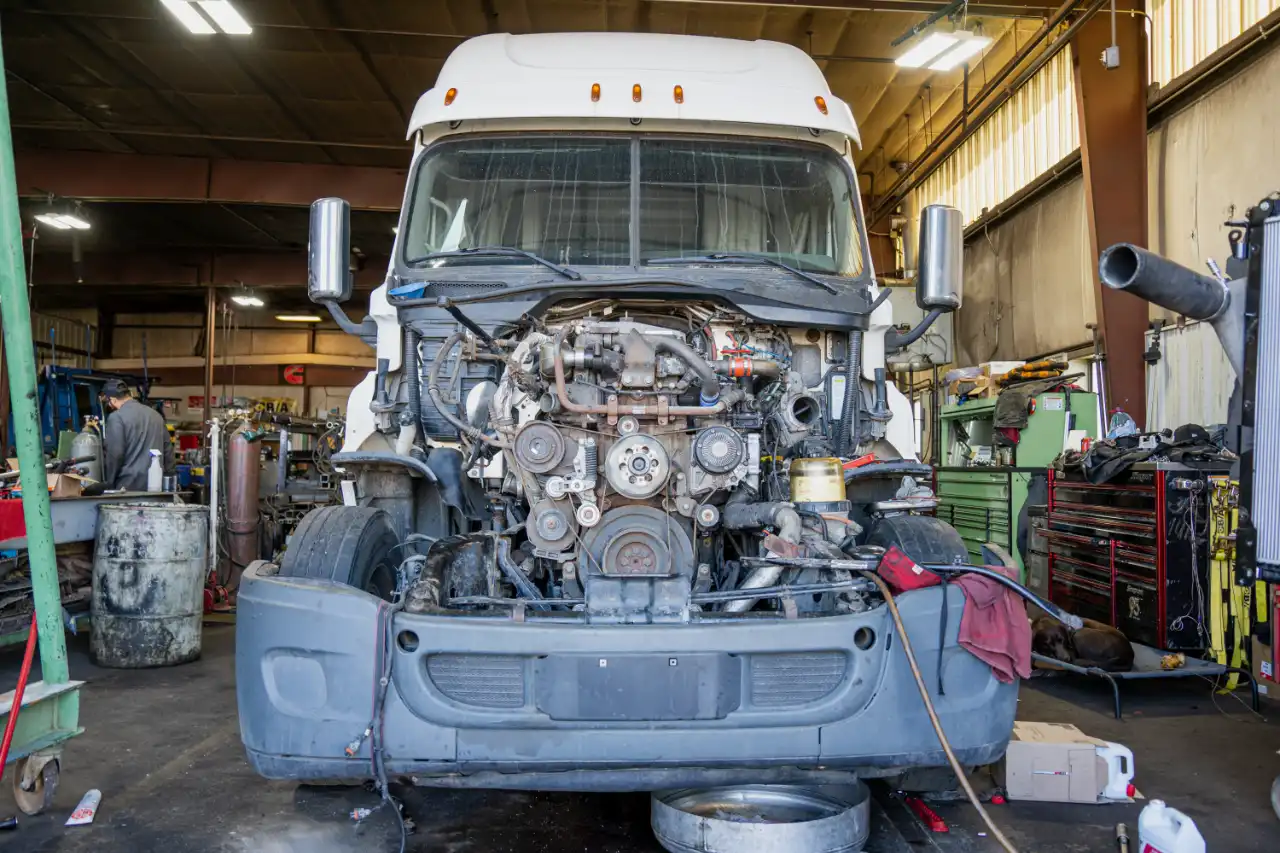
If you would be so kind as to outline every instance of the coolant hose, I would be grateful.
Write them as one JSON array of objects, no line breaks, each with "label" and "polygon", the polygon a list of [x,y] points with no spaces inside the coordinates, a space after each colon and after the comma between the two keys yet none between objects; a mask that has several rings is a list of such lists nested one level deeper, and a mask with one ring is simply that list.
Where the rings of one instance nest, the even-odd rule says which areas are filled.
[{"label": "coolant hose", "polygon": [[463,333],[455,332],[443,344],[433,361],[428,375],[427,388],[428,397],[442,417],[464,435],[473,440],[482,441],[494,447],[505,449],[509,443],[502,439],[486,435],[483,431],[467,423],[453,414],[445,403],[439,387],[439,376],[446,357],[463,338]]},{"label": "coolant hose", "polygon": [[[990,831],[992,835],[1008,853],[1018,853],[1017,849],[993,821],[977,796],[955,754],[943,729],[939,718],[931,700],[904,624],[891,591],[882,578],[876,572],[862,571],[862,575],[876,584],[882,594],[902,643],[902,647],[931,723],[951,767],[967,797]],[[944,586],[942,608],[947,606],[946,591]]]},{"label": "coolant hose", "polygon": [[842,456],[851,456],[860,430],[858,425],[862,366],[862,348],[863,332],[859,330],[851,330],[847,337],[847,353],[845,375],[844,397],[836,440],[836,454]]},{"label": "coolant hose", "polygon": [[666,336],[654,336],[650,341],[652,347],[655,352],[666,352],[679,358],[685,363],[688,369],[698,377],[701,389],[701,398],[705,406],[715,402],[719,395],[719,382],[711,365],[689,345],[678,339]]},{"label": "coolant hose", "polygon": [[496,543],[496,557],[498,565],[504,575],[514,586],[522,598],[530,600],[530,606],[536,609],[547,609],[549,605],[539,591],[520,568],[512,561],[510,540],[504,537],[498,537]]}]

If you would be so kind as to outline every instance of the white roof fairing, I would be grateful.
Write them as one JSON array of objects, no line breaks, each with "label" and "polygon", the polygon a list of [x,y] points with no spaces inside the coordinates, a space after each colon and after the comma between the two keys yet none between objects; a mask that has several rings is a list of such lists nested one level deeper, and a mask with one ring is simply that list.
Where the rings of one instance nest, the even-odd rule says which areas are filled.
[{"label": "white roof fairing", "polygon": [[[657,119],[810,128],[839,134],[860,143],[849,105],[833,96],[821,70],[805,52],[784,43],[675,35],[628,33],[494,34],[473,38],[459,45],[446,61],[433,88],[421,96],[412,114],[408,136],[427,126],[457,121],[493,119]],[[675,103],[674,87],[682,87],[684,103]],[[600,84],[600,100],[592,102],[591,87]],[[447,107],[444,103],[447,91],[456,89],[455,99]],[[641,85],[641,101],[633,101],[633,85]],[[823,98],[828,111],[824,115],[814,99]]]}]

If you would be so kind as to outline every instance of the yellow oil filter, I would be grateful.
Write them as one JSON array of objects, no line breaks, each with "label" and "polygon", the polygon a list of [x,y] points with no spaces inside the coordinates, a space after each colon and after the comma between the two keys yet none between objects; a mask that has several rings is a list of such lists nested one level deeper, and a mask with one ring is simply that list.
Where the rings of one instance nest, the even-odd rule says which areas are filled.
[{"label": "yellow oil filter", "polygon": [[805,458],[792,460],[789,468],[791,501],[795,503],[825,503],[846,501],[843,466],[838,458]]}]

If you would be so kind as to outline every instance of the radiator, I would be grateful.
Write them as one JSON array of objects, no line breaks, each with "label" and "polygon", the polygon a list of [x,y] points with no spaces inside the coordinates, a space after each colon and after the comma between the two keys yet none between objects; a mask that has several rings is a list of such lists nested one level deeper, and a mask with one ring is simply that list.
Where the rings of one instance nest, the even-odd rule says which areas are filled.
[{"label": "radiator", "polygon": [[1261,286],[1259,296],[1256,384],[1254,422],[1253,507],[1252,523],[1257,532],[1257,562],[1260,575],[1266,578],[1280,575],[1280,215],[1266,220],[1264,226]]}]

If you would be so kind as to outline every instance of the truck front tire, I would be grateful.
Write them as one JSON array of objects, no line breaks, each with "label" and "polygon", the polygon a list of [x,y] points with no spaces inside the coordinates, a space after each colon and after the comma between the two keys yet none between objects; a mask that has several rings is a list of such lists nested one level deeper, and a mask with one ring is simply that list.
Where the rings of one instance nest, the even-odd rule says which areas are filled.
[{"label": "truck front tire", "polygon": [[399,540],[385,511],[369,507],[329,506],[314,510],[306,515],[298,525],[280,563],[279,576],[330,580],[360,589],[385,600],[390,600],[396,586],[397,556],[395,550]]}]

